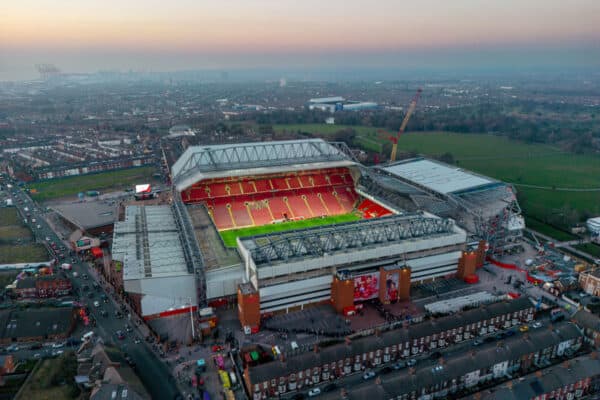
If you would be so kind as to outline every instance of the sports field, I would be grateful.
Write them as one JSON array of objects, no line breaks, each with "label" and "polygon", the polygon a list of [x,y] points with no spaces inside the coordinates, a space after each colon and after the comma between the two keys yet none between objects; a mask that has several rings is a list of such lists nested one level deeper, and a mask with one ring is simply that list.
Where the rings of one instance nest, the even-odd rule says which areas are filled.
[{"label": "sports field", "polygon": [[[600,190],[592,190],[600,188],[600,157],[593,155],[583,155],[566,152],[553,146],[542,144],[530,144],[513,140],[500,136],[481,134],[465,134],[441,132],[417,132],[404,134],[399,141],[399,152],[412,152],[433,156],[450,153],[458,166],[463,167],[514,184],[519,194],[520,203],[526,214],[536,218],[541,221],[554,220],[557,225],[567,226],[568,216],[575,212],[581,220],[591,216],[600,215]],[[276,130],[302,131],[326,138],[347,126],[308,124],[304,125],[275,126]],[[388,135],[370,127],[349,127],[356,131],[358,136],[364,136],[371,142],[385,143]]]},{"label": "sports field", "polygon": [[259,235],[268,233],[277,232],[307,228],[324,225],[355,221],[361,219],[361,217],[352,213],[342,215],[323,217],[325,218],[315,218],[267,225],[221,231],[220,233],[224,243],[228,247],[236,247],[236,241],[237,237],[245,237]]},{"label": "sports field", "polygon": [[63,178],[33,183],[27,186],[30,189],[36,191],[30,195],[34,200],[41,201],[57,198],[75,196],[80,192],[85,192],[91,190],[96,190],[101,192],[128,188],[132,188],[134,184],[153,182],[152,174],[156,172],[154,167],[139,167],[134,168],[118,170],[86,175]]}]

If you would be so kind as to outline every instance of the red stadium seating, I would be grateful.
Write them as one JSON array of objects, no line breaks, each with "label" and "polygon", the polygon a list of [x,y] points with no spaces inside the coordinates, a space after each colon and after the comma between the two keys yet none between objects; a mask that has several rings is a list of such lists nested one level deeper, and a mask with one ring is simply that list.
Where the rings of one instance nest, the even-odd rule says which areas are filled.
[{"label": "red stadium seating", "polygon": [[358,210],[362,212],[364,218],[367,219],[386,216],[392,214],[391,211],[368,199],[364,199],[358,207]]},{"label": "red stadium seating", "polygon": [[254,201],[248,202],[248,207],[255,225],[258,226],[269,224],[273,222],[273,218],[272,218],[270,213],[269,204],[263,200],[258,201]]},{"label": "red stadium seating", "polygon": [[231,203],[227,203],[230,205],[234,223],[236,227],[245,227],[254,225],[246,207],[245,202],[232,201]]},{"label": "red stadium seating", "polygon": [[299,219],[303,219],[312,218],[313,216],[310,210],[307,206],[306,203],[302,197],[302,195],[289,195],[287,197],[289,206],[293,213],[294,218]]},{"label": "red stadium seating", "polygon": [[321,194],[322,198],[325,203],[330,214],[335,215],[343,214],[347,212],[344,209],[340,204],[335,196],[333,196],[332,192],[323,191]]},{"label": "red stadium seating", "polygon": [[[215,224],[219,230],[250,226],[259,226],[282,220],[304,219],[329,215],[337,215],[352,212],[358,199],[351,174],[346,168],[334,168],[279,175],[268,175],[252,177],[216,179],[199,182],[181,194],[184,202],[205,202],[209,208]],[[378,210],[369,208],[371,215],[382,213],[386,209]]]},{"label": "red stadium seating", "polygon": [[228,210],[225,204],[221,204],[213,207],[212,211],[213,219],[217,227],[219,230],[233,228],[234,224],[231,218]]}]

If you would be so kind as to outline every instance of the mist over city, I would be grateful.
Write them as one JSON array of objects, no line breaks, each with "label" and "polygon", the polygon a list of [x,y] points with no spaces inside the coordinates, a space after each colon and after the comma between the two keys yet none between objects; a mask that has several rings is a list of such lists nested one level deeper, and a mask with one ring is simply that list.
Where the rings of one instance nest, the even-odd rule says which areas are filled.
[{"label": "mist over city", "polygon": [[392,1],[181,0],[74,1],[24,0],[0,5],[0,322],[0,399],[193,399],[387,399],[596,399],[600,394],[600,2],[588,0],[423,1],[416,3]]}]

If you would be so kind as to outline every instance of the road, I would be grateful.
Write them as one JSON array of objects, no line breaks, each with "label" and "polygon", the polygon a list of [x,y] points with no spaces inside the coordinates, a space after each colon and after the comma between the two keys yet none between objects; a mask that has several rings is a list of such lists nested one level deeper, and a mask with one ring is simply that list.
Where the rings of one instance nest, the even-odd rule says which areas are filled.
[{"label": "road", "polygon": [[[46,221],[44,217],[44,210],[32,201],[26,193],[18,189],[13,189],[12,194],[15,206],[25,214],[23,208],[28,207],[31,218],[36,220],[35,224],[30,222],[32,230],[38,241],[44,241],[48,238],[59,247],[65,247],[64,256],[58,263],[71,263],[73,267],[71,274],[74,297],[80,296],[97,322],[96,328],[89,327],[83,331],[92,329],[106,344],[111,343],[117,345],[132,358],[136,365],[136,371],[148,391],[154,399],[172,399],[179,395],[175,380],[164,363],[152,351],[135,325],[129,322],[127,316],[118,318],[115,313],[121,309],[112,294],[109,286],[105,286],[99,282],[88,263],[68,254],[68,243],[65,243]],[[115,333],[118,329],[124,331],[127,324],[133,331],[127,334],[124,340],[118,340]],[[32,357],[41,350],[22,350],[16,353],[25,357]],[[107,296],[108,302],[102,302],[101,295]],[[94,307],[94,301],[99,301],[100,307]],[[105,317],[101,316],[101,309],[107,312]],[[135,344],[135,338],[141,339],[140,343]],[[97,283],[98,289],[94,290],[93,283]],[[89,287],[84,292],[84,286]],[[94,294],[88,298],[90,293]]]}]

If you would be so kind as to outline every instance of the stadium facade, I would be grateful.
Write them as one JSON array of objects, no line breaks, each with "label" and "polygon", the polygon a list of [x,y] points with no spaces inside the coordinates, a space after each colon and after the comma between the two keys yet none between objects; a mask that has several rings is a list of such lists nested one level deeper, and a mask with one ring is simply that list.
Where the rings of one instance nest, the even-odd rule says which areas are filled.
[{"label": "stadium facade", "polygon": [[[209,304],[216,299],[227,298],[238,303],[240,322],[249,329],[257,329],[263,313],[287,311],[322,302],[330,303],[341,313],[353,308],[355,303],[376,298],[385,303],[408,299],[412,283],[454,276],[464,278],[474,274],[476,267],[483,264],[486,242],[509,243],[507,232],[517,238],[520,229],[518,207],[511,186],[431,160],[417,159],[384,167],[367,168],[359,164],[345,144],[311,139],[301,140],[189,147],[172,166],[173,202],[170,209],[179,233],[178,241],[182,252],[181,271],[195,287],[184,292],[196,292],[195,305]],[[143,279],[135,277],[125,288],[129,291],[136,290],[146,297]],[[122,256],[125,270],[140,268],[138,258]],[[488,224],[500,213],[503,218],[495,223],[503,233],[491,235]],[[235,248],[228,247],[223,239],[226,233],[237,237]],[[174,299],[182,294],[167,293],[172,289],[163,287],[162,295]],[[115,243],[118,250],[120,237],[118,223],[115,232]],[[339,217],[351,222],[338,223]],[[136,247],[123,241],[122,246]]]}]

